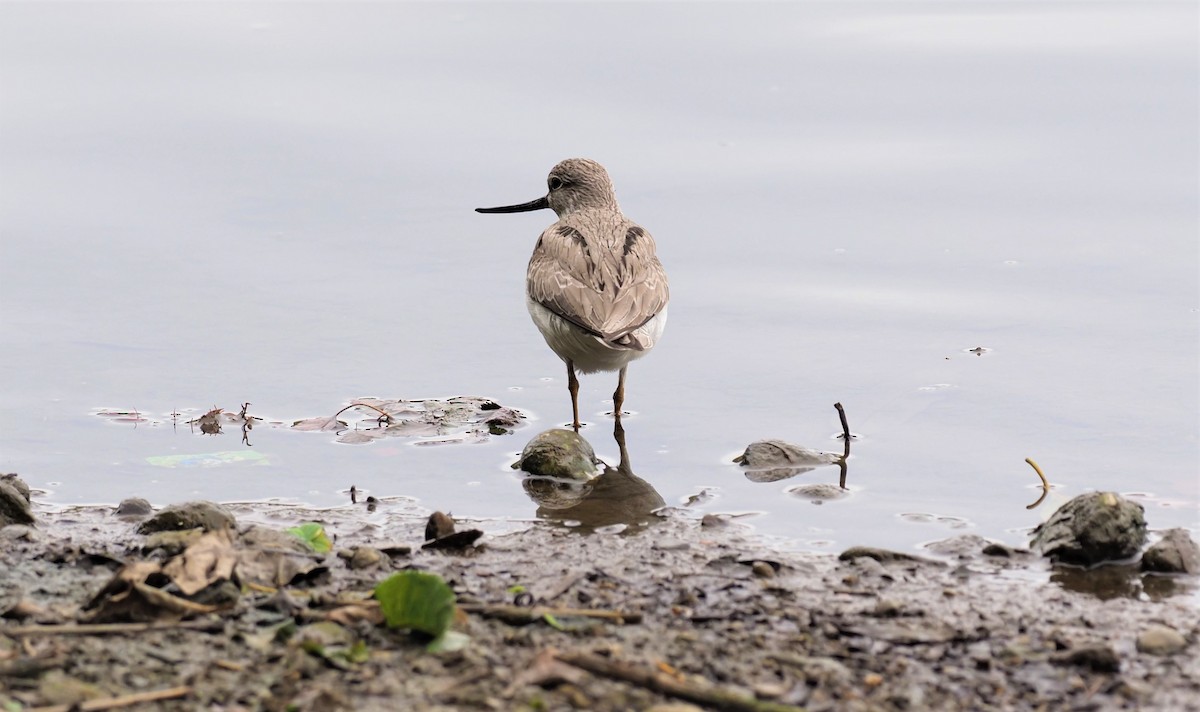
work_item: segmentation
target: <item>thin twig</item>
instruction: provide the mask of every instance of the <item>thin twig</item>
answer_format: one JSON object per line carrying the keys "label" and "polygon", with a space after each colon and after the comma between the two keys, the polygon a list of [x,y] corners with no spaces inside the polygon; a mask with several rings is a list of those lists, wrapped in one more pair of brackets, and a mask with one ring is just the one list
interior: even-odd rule
{"label": "thin twig", "polygon": [[833,405],[838,413],[843,432],[842,437],[844,441],[844,450],[842,458],[838,462],[840,472],[839,475],[839,487],[844,490],[847,489],[846,482],[848,467],[847,463],[850,453],[851,441],[853,437],[850,432],[846,415],[842,403],[838,402]]}
{"label": "thin twig", "polygon": [[1044,490],[1047,491],[1050,489],[1050,484],[1038,464],[1030,458],[1026,458],[1026,462],[1031,465],[1041,480]]}
{"label": "thin twig", "polygon": [[631,683],[652,691],[728,712],[798,712],[803,709],[790,705],[758,700],[747,695],[715,687],[701,687],[656,670],[637,667],[630,664],[580,652],[563,652],[556,655],[558,660],[601,676]]}
{"label": "thin twig", "polygon": [[0,626],[0,633],[10,637],[23,636],[58,635],[95,635],[137,633],[159,630],[181,629],[186,630],[210,630],[224,627],[223,621],[194,620],[189,621],[138,623],[80,624],[14,626],[10,627]]}
{"label": "thin twig", "polygon": [[553,617],[581,617],[601,619],[626,623],[640,623],[643,617],[640,613],[624,611],[600,609],[585,609],[546,607],[537,606],[529,607],[510,605],[478,604],[462,604],[458,607],[465,612],[472,613],[491,618],[497,618],[513,624],[524,624],[536,622],[544,619],[547,614]]}
{"label": "thin twig", "polygon": [[179,686],[171,688],[135,693],[116,697],[89,700],[71,705],[57,705],[31,708],[28,712],[83,712],[116,709],[146,703],[179,698],[187,696],[192,690],[192,686]]}
{"label": "thin twig", "polygon": [[332,418],[336,418],[342,413],[354,407],[362,407],[371,409],[381,414],[379,422],[385,422],[389,424],[392,422],[392,415],[383,410],[370,404],[364,403],[353,403],[336,412]]}
{"label": "thin twig", "polygon": [[837,401],[834,406],[838,413],[843,432],[843,437],[847,442],[852,438],[844,409],[841,403]]}
{"label": "thin twig", "polygon": [[1033,503],[1026,506],[1026,509],[1032,510],[1042,503],[1050,490],[1050,485],[1046,477],[1036,462],[1030,458],[1026,458],[1026,462],[1033,468],[1041,480],[1043,488],[1041,496]]}

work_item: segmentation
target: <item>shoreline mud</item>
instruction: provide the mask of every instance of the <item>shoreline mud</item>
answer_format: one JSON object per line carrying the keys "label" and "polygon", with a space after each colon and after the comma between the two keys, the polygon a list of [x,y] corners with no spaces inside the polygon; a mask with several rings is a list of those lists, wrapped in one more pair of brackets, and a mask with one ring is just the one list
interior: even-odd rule
{"label": "shoreline mud", "polygon": [[[643,526],[586,533],[547,523],[485,536],[466,548],[422,549],[428,516],[406,500],[384,501],[322,510],[271,504],[226,505],[236,522],[228,536],[237,551],[279,551],[281,531],[302,522],[320,523],[334,544],[329,554],[288,555],[311,565],[280,586],[222,585],[215,612],[161,614],[91,625],[87,610],[132,563],[165,563],[181,551],[137,532],[142,515],[117,516],[112,507],[38,511],[36,528],[17,524],[0,531],[0,708],[62,709],[144,697],[156,709],[284,710],[373,709],[810,710],[1017,709],[1200,709],[1196,577],[1146,574],[1132,570],[1052,568],[1037,556],[968,536],[940,542],[927,556],[856,548],[836,556],[787,553],[737,523],[665,512]],[[393,572],[413,569],[438,574],[455,590],[459,611],[453,629],[467,638],[463,647],[430,653],[421,637],[382,626],[368,614],[373,587]]]}

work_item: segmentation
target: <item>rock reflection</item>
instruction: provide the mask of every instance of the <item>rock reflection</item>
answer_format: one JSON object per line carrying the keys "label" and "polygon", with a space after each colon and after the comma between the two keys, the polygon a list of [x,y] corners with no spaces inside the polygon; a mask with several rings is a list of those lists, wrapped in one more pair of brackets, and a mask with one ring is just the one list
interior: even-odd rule
{"label": "rock reflection", "polygon": [[579,531],[590,532],[600,528],[618,525],[637,528],[645,526],[656,520],[652,512],[666,505],[663,498],[649,483],[634,474],[631,467],[623,426],[617,417],[614,427],[613,436],[619,448],[620,461],[616,467],[605,465],[602,473],[592,479],[578,480],[532,475],[523,480],[523,487],[538,507],[536,514],[541,519],[572,524]]}
{"label": "rock reflection", "polygon": [[1158,601],[1182,594],[1195,592],[1195,584],[1187,578],[1143,572],[1135,565],[1125,564],[1111,564],[1092,568],[1084,568],[1067,565],[1054,565],[1050,580],[1064,590],[1089,595],[1101,600],[1120,598]]}

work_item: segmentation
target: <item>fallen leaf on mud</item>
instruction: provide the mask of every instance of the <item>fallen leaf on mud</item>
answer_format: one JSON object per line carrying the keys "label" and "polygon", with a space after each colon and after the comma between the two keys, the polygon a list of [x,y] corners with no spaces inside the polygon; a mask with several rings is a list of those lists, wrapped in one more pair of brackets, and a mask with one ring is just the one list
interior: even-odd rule
{"label": "fallen leaf on mud", "polygon": [[171,594],[148,583],[152,579],[157,583],[166,583],[167,579],[158,563],[142,561],[129,563],[116,573],[103,589],[84,606],[84,610],[93,611],[84,618],[92,623],[125,622],[146,622],[178,619],[188,615],[208,613],[218,610],[216,606],[199,604]]}
{"label": "fallen leaf on mud", "polygon": [[232,536],[228,530],[217,530],[203,535],[185,549],[183,553],[168,561],[162,570],[185,596],[191,596],[215,583],[232,579],[234,567],[238,558],[232,544]]}
{"label": "fallen leaf on mud", "polygon": [[237,570],[238,580],[245,585],[265,587],[275,589],[318,576],[328,568],[322,564],[323,556],[314,554],[307,544],[292,534],[259,526],[251,526],[240,535]]}
{"label": "fallen leaf on mud", "polygon": [[290,534],[296,536],[315,552],[320,553],[327,553],[333,548],[323,526],[315,522],[308,522],[285,530]]}
{"label": "fallen leaf on mud", "polygon": [[388,628],[405,628],[426,633],[436,638],[447,631],[454,617],[455,605],[455,594],[439,575],[416,571],[405,571],[394,574],[376,586],[374,596],[379,602]]}

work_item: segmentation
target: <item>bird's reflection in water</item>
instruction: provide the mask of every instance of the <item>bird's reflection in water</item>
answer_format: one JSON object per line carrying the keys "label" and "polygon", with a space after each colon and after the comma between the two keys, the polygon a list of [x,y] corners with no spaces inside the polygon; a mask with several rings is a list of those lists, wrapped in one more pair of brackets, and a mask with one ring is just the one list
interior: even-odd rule
{"label": "bird's reflection in water", "polygon": [[619,417],[615,419],[613,435],[619,448],[620,462],[615,468],[606,465],[602,474],[586,482],[570,481],[544,477],[527,477],[523,482],[524,489],[538,506],[536,515],[542,519],[570,524],[578,531],[587,532],[614,525],[625,525],[630,528],[641,528],[656,520],[653,511],[666,505],[661,496],[650,484],[633,473],[625,439],[625,432]]}

